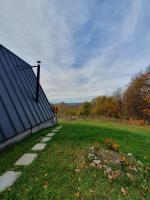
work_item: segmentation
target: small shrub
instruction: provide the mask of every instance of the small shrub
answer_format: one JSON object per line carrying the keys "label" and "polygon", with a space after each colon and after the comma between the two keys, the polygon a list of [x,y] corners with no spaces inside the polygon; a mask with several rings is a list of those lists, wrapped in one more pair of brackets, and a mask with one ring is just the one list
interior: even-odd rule
{"label": "small shrub", "polygon": [[104,143],[109,150],[112,150],[118,152],[120,147],[120,145],[113,142],[114,141],[110,138],[106,138],[104,141]]}

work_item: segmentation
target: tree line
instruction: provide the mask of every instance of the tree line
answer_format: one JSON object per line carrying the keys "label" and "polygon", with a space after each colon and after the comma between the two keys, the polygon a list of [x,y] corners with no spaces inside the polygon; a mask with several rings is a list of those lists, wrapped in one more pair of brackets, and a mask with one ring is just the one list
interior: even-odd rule
{"label": "tree line", "polygon": [[99,96],[95,98],[90,102],[87,102],[83,103],[79,106],[75,107],[71,107],[65,106],[65,103],[61,103],[57,105],[58,109],[58,114],[60,117],[75,116],[93,116],[98,117],[102,116],[121,119],[125,119],[142,120],[149,122],[150,122],[150,67],[149,67],[143,72],[141,72],[134,76],[131,80],[129,84],[124,88],[120,88],[115,91],[111,96]]}

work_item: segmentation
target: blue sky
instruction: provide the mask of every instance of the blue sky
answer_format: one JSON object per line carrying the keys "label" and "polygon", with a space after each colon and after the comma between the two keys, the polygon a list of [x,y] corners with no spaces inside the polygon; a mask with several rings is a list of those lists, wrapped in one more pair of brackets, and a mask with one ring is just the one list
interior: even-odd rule
{"label": "blue sky", "polygon": [[0,0],[0,34],[1,44],[5,46],[30,63],[35,66],[36,60],[42,60],[41,79],[41,83],[48,97],[51,102],[60,102],[58,101],[75,102],[89,100],[98,95],[110,95],[115,90],[120,87],[124,87],[130,80],[132,76],[149,65],[150,61],[150,1],[148,0],[60,0],[28,0],[24,1],[18,0]]}

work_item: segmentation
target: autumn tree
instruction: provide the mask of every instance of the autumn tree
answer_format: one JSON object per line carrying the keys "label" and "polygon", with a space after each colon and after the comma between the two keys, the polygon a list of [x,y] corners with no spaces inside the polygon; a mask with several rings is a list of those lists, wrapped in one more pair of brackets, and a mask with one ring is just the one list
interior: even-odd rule
{"label": "autumn tree", "polygon": [[149,120],[150,122],[150,74],[149,70],[143,73],[139,73],[135,78],[133,78],[131,82],[128,86],[126,90],[123,95],[123,103],[124,113],[128,118],[131,117],[135,119],[142,119]]}
{"label": "autumn tree", "polygon": [[82,104],[79,109],[79,115],[86,116],[88,116],[90,114],[91,110],[91,103],[90,102],[86,102]]}
{"label": "autumn tree", "polygon": [[116,117],[118,116],[117,111],[117,103],[114,97],[108,96],[110,97],[104,96],[98,96],[100,97],[95,97],[97,98],[93,99],[92,104],[92,113],[93,115],[102,116],[112,117]]}
{"label": "autumn tree", "polygon": [[113,96],[116,102],[117,115],[120,119],[122,116],[123,112],[122,103],[122,99],[123,93],[121,88],[118,88],[113,94]]}

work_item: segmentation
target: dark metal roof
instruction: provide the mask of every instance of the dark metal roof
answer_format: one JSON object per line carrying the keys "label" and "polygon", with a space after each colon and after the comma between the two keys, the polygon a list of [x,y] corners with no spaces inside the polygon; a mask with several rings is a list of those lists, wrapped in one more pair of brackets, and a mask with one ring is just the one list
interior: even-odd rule
{"label": "dark metal roof", "polygon": [[[53,111],[50,107],[49,102],[41,86],[39,90],[39,100],[38,104],[35,100],[36,90],[36,77],[31,66],[13,53],[1,45],[0,46],[0,143],[12,137],[40,124],[45,121],[49,119],[53,119],[54,115]],[[24,67],[29,67],[29,70],[24,70]]]}

